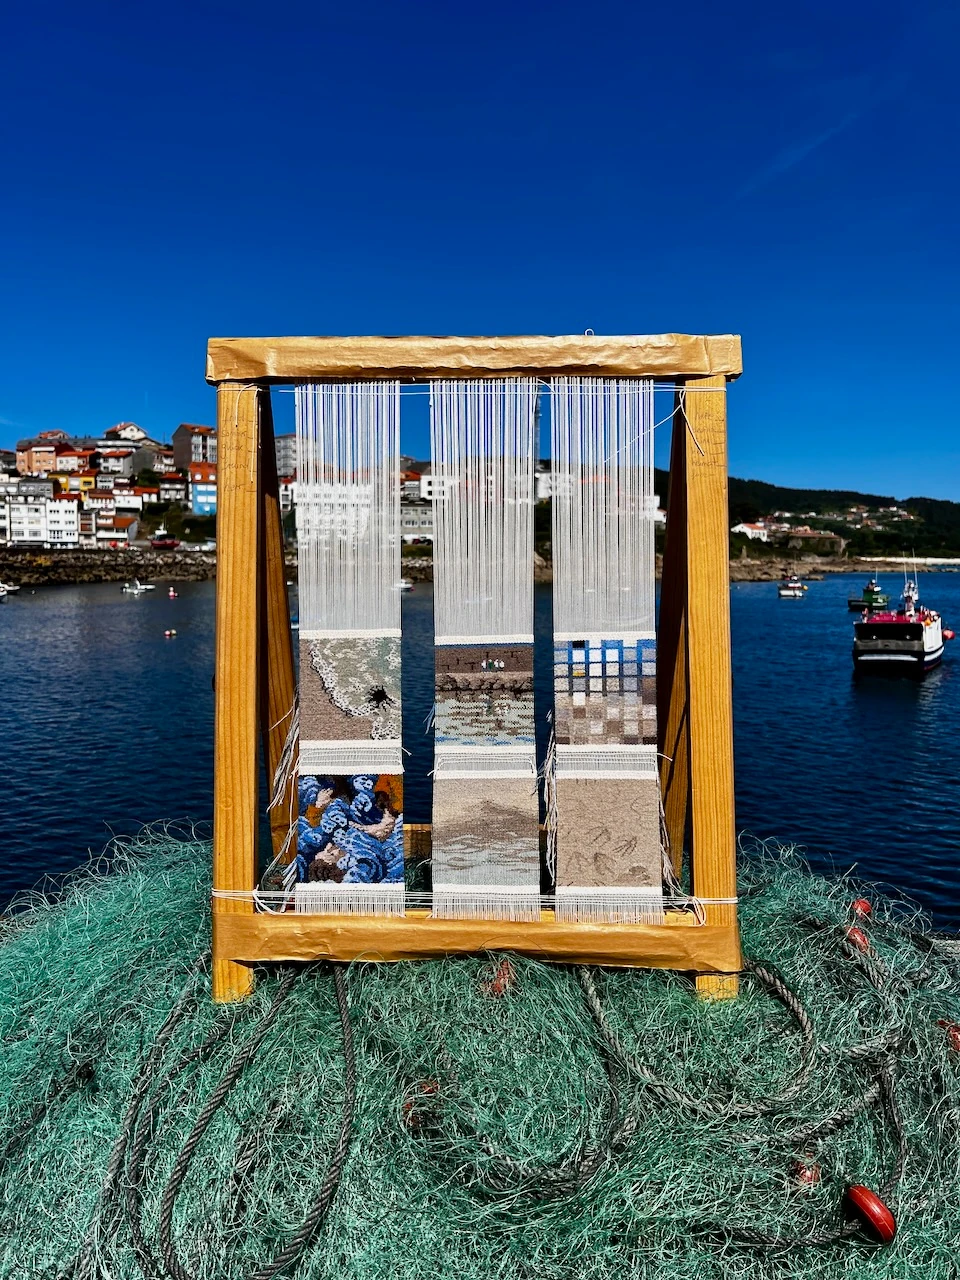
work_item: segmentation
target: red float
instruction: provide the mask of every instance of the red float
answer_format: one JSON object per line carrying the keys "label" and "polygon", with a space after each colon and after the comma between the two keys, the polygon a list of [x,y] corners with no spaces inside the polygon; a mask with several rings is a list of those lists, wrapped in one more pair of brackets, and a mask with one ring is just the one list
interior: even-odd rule
{"label": "red float", "polygon": [[872,914],[872,905],[869,900],[861,897],[855,900],[851,904],[851,910],[854,915],[861,919],[868,919]]}
{"label": "red float", "polygon": [[481,991],[487,996],[499,998],[511,992],[517,986],[516,970],[510,959],[505,957],[500,961],[492,978],[488,981],[481,983]]}
{"label": "red float", "polygon": [[808,1190],[818,1185],[821,1180],[821,1170],[818,1163],[804,1159],[797,1159],[792,1166],[793,1180],[798,1187],[804,1190]]}
{"label": "red float", "polygon": [[846,930],[845,939],[862,952],[867,954],[870,950],[870,942],[865,932],[858,927],[852,926]]}
{"label": "red float", "polygon": [[953,1052],[960,1052],[960,1025],[944,1019],[939,1019],[937,1025],[944,1030],[948,1046]]}
{"label": "red float", "polygon": [[896,1233],[896,1222],[893,1214],[886,1204],[869,1188],[861,1184],[854,1184],[847,1189],[845,1200],[847,1206],[851,1213],[860,1220],[869,1235],[885,1244],[892,1242]]}

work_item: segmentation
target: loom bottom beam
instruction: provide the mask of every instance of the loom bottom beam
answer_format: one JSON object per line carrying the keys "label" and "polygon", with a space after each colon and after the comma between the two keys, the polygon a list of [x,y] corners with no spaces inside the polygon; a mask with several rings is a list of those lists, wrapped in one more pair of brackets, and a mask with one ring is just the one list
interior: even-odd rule
{"label": "loom bottom beam", "polygon": [[617,967],[662,968],[713,974],[733,974],[742,967],[737,927],[709,924],[699,926],[686,913],[668,913],[665,925],[557,924],[552,911],[543,911],[539,922],[434,919],[425,909],[411,909],[403,918],[213,913],[214,956],[246,964],[327,959],[342,961],[399,961],[506,950],[547,962],[595,964]]}

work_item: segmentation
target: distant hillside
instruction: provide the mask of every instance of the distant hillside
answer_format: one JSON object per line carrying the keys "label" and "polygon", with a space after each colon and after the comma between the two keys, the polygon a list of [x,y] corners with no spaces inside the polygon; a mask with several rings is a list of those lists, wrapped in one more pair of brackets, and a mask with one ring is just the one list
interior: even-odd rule
{"label": "distant hillside", "polygon": [[[751,522],[780,510],[800,515],[844,512],[855,506],[867,507],[872,512],[895,506],[912,513],[917,519],[891,529],[863,529],[852,531],[829,519],[812,520],[812,524],[840,532],[848,541],[849,554],[883,553],[893,555],[908,553],[931,556],[960,554],[960,503],[914,496],[900,501],[891,496],[840,490],[783,487],[761,481],[729,477],[729,505],[731,525],[744,521]],[[665,507],[669,501],[669,473],[658,469],[655,474],[655,486]]]}

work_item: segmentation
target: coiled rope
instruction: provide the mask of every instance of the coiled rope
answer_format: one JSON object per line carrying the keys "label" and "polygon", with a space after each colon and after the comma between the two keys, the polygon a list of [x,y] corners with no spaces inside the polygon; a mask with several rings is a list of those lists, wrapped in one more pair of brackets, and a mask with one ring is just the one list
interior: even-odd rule
{"label": "coiled rope", "polygon": [[[147,1280],[194,1280],[181,1260],[173,1232],[173,1218],[177,1199],[200,1141],[232,1089],[259,1050],[295,985],[299,971],[291,969],[284,974],[268,1007],[226,1067],[201,1110],[175,1160],[163,1192],[159,1218],[160,1262],[150,1248],[142,1219],[142,1187],[144,1168],[164,1096],[189,1065],[207,1060],[234,1025],[227,1021],[215,1028],[200,1045],[184,1053],[163,1071],[159,1070],[167,1046],[192,1007],[196,975],[206,968],[208,957],[205,953],[191,966],[186,983],[141,1062],[111,1152],[91,1226],[75,1258],[59,1274],[58,1280],[88,1280],[108,1274],[100,1262],[105,1241],[118,1233],[121,1198],[125,1205],[136,1259]],[[346,977],[341,965],[332,968],[345,1063],[345,1084],[339,1130],[321,1186],[296,1232],[274,1257],[247,1274],[244,1280],[270,1280],[299,1258],[316,1233],[334,1200],[350,1148],[356,1099],[356,1063]],[[189,1083],[177,1101],[184,1101]]]}
{"label": "coiled rope", "polygon": [[[795,992],[773,970],[745,957],[744,967],[790,1014],[800,1033],[800,1067],[778,1092],[759,1099],[715,1101],[687,1091],[657,1076],[650,1067],[627,1049],[611,1025],[598,990],[595,971],[583,965],[575,970],[589,1011],[600,1034],[609,1094],[601,1138],[582,1144],[579,1152],[551,1165],[538,1165],[506,1155],[475,1131],[473,1140],[487,1158],[482,1171],[455,1170],[471,1189],[510,1195],[524,1194],[543,1199],[574,1194],[596,1175],[602,1165],[633,1138],[640,1116],[622,1109],[618,1074],[625,1074],[664,1104],[703,1117],[735,1123],[771,1115],[797,1099],[810,1082],[822,1053],[833,1051],[818,1043],[811,1017]],[[908,1142],[896,1091],[895,1060],[908,1039],[905,1028],[894,1024],[868,1040],[842,1048],[839,1055],[851,1061],[871,1064],[873,1079],[848,1105],[811,1125],[760,1135],[744,1135],[744,1142],[750,1147],[808,1149],[838,1132],[879,1101],[893,1139],[894,1157],[890,1173],[880,1188],[880,1199],[891,1200],[900,1186],[908,1156]],[[698,1223],[699,1227],[733,1242],[766,1250],[830,1244],[862,1234],[862,1225],[852,1221],[807,1234],[773,1234],[737,1225]],[[889,988],[921,974],[896,979],[877,955],[864,953],[840,931],[822,921],[807,920],[803,923],[834,936],[843,955],[855,963],[884,1004],[888,1004]],[[438,1118],[433,1118],[432,1132],[425,1132],[435,1153],[440,1153]]]}
{"label": "coiled rope", "polygon": [[[164,1265],[171,1280],[195,1280],[180,1260],[173,1236],[173,1214],[177,1198],[197,1146],[216,1113],[245,1068],[255,1055],[289,995],[296,977],[296,971],[290,971],[283,978],[271,1004],[247,1042],[236,1054],[205,1103],[176,1159],[163,1193],[159,1221],[159,1236]],[[345,974],[341,966],[333,966],[333,976],[341,1028],[345,1066],[345,1085],[339,1133],[319,1192],[289,1243],[270,1260],[247,1274],[247,1280],[270,1280],[299,1257],[314,1235],[333,1202],[349,1150],[356,1095],[356,1065]]]}

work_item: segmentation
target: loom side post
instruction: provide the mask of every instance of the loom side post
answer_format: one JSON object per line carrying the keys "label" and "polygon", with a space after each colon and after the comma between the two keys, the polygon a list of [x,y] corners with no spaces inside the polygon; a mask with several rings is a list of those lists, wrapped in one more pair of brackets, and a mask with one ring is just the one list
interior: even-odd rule
{"label": "loom side post", "polygon": [[[260,680],[260,724],[268,788],[272,790],[273,780],[285,746],[296,698],[296,682],[287,592],[283,533],[275,450],[272,408],[269,388],[259,390],[260,410],[261,522],[263,551],[261,575],[261,652],[265,678]],[[280,853],[296,820],[296,779],[291,772],[282,802],[268,811],[274,855]]]}
{"label": "loom side post", "polygon": [[[213,889],[253,891],[257,867],[258,701],[260,496],[259,423],[262,396],[257,387],[229,385],[218,386],[218,555],[216,596]],[[253,914],[253,902],[215,898],[213,904],[213,944],[212,993],[214,1002],[223,1003],[245,999],[253,988],[253,970],[230,959],[221,939],[217,923],[228,914]]]}
{"label": "loom side post", "polygon": [[[700,898],[736,898],[736,858],[730,622],[727,450],[725,378],[721,376],[687,380],[675,430],[681,433],[684,457],[686,570],[686,622],[691,825],[691,891]],[[706,999],[730,998],[738,994],[737,974],[711,973],[697,976],[697,992]],[[736,935],[738,909],[732,904],[707,906],[707,923],[726,926]]]}
{"label": "loom side post", "polygon": [[660,754],[660,776],[666,828],[672,864],[678,878],[682,876],[683,852],[688,817],[690,784],[687,667],[688,663],[686,602],[687,590],[686,560],[687,556],[685,443],[679,392],[676,392],[671,442],[670,489],[667,504],[666,542],[664,551],[658,636],[657,690],[658,750]]}

